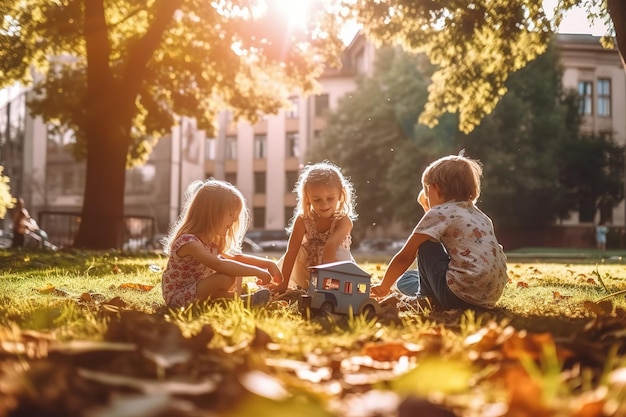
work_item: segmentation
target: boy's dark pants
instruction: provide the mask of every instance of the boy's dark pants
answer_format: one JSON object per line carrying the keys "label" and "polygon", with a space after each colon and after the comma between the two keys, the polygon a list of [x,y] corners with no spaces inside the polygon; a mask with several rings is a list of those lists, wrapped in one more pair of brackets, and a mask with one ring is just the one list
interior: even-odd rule
{"label": "boy's dark pants", "polygon": [[472,308],[473,306],[457,297],[448,287],[446,275],[450,259],[445,249],[441,243],[429,241],[425,241],[419,248],[417,262],[418,270],[408,270],[399,278],[396,285],[399,291],[405,295],[431,298],[437,306],[446,309]]}

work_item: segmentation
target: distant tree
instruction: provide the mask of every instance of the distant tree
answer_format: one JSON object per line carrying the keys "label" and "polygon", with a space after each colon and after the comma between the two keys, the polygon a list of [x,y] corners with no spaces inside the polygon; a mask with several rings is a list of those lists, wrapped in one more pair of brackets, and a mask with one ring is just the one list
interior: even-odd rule
{"label": "distant tree", "polygon": [[[375,224],[384,228],[392,219],[407,225],[414,224],[423,213],[415,200],[420,189],[421,174],[427,163],[445,154],[455,154],[464,148],[467,155],[484,163],[483,191],[479,203],[498,224],[506,226],[546,226],[578,209],[578,203],[567,196],[577,194],[572,184],[563,182],[563,175],[575,170],[578,163],[566,150],[577,142],[580,123],[577,97],[563,90],[559,57],[555,47],[551,45],[546,52],[522,70],[510,77],[506,84],[508,92],[496,107],[470,135],[458,132],[456,115],[444,114],[435,128],[410,123],[424,106],[431,68],[423,58],[407,54],[396,48],[383,48],[377,58],[373,77],[360,80],[357,89],[340,102],[335,112],[330,115],[327,128],[319,142],[315,143],[312,155],[313,159],[329,159],[341,166],[353,179],[358,194],[359,232],[363,233]],[[605,188],[598,195],[613,202],[622,197]],[[619,178],[620,172],[616,167],[611,179]]]}
{"label": "distant tree", "polygon": [[254,0],[211,2],[200,0],[31,0],[2,0],[0,7],[0,88],[16,81],[32,86],[37,95],[29,105],[32,113],[43,117],[45,122],[58,124],[74,130],[76,137],[75,155],[86,157],[85,191],[79,230],[74,243],[78,247],[101,249],[120,247],[122,242],[125,174],[126,167],[145,156],[151,148],[150,138],[158,138],[168,133],[179,115],[194,117],[201,129],[211,130],[218,111],[231,108],[236,116],[255,122],[259,113],[276,113],[294,90],[313,91],[324,66],[336,63],[343,45],[338,38],[337,18],[312,4],[311,9],[301,12],[312,16],[307,27],[297,28],[283,12],[285,5],[277,0],[265,1],[265,11]]}
{"label": "distant tree", "polygon": [[[507,91],[506,82],[510,75],[521,69],[545,51],[555,30],[566,11],[575,6],[581,6],[586,9],[590,18],[602,20],[614,28],[618,47],[622,57],[626,57],[626,3],[622,0],[560,0],[555,8],[553,19],[548,19],[540,1],[534,0],[477,0],[472,2],[452,0],[389,0],[384,2],[364,0],[345,0],[345,5],[361,25],[367,37],[382,44],[401,45],[406,51],[427,54],[428,60],[438,67],[432,77],[433,82],[429,88],[428,102],[419,116],[419,121],[433,127],[444,113],[458,113],[460,130],[468,133],[477,126],[486,115],[490,114]],[[607,36],[604,43],[609,44],[613,39]]]}
{"label": "distant tree", "polygon": [[624,147],[616,144],[612,139],[598,135],[582,135],[568,142],[561,153],[560,176],[560,181],[565,191],[567,206],[579,212],[579,222],[595,222],[597,212],[600,211],[600,222],[606,223],[612,221],[612,209],[618,205],[624,198]]}
{"label": "distant tree", "polygon": [[3,175],[4,166],[0,166],[0,219],[4,219],[6,215],[7,209],[12,208],[14,204],[13,199],[10,192],[9,178]]}
{"label": "distant tree", "polygon": [[523,69],[511,76],[506,83],[507,93],[488,117],[471,133],[463,138],[461,142],[469,156],[480,159],[484,165],[483,191],[480,199],[482,208],[489,212],[495,222],[507,226],[543,226],[554,223],[564,212],[575,208],[571,206],[564,209],[564,190],[560,182],[559,162],[563,157],[563,148],[570,138],[577,135],[578,124],[572,126],[569,114],[579,108],[575,102],[567,99],[562,86],[562,70],[556,49],[552,43],[547,51]]}
{"label": "distant tree", "polygon": [[[383,48],[376,55],[374,77],[359,79],[356,90],[341,99],[337,110],[329,114],[327,126],[321,138],[313,144],[310,158],[317,161],[327,159],[339,165],[353,181],[357,195],[357,211],[360,217],[354,227],[357,238],[363,235],[368,229],[387,226],[393,219],[397,208],[398,196],[392,197],[389,185],[389,170],[411,144],[415,120],[426,99],[427,78],[418,69],[428,63],[423,58],[411,57],[394,48]],[[410,178],[403,177],[401,183],[412,184],[415,198],[419,181],[419,166],[411,174]],[[401,195],[401,204],[406,203],[407,195]],[[411,155],[418,160],[420,153]],[[400,182],[395,178],[390,181]]]}

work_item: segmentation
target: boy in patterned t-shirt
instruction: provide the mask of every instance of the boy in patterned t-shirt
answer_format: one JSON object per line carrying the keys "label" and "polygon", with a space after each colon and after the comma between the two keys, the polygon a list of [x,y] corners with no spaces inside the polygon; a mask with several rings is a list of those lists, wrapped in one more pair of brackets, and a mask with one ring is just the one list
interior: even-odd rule
{"label": "boy in patterned t-shirt", "polygon": [[[373,286],[371,292],[376,297],[383,297],[389,293],[393,283],[397,280],[398,290],[404,294],[419,297],[427,297],[434,305],[444,309],[480,307],[492,308],[499,299],[508,280],[506,258],[502,246],[497,242],[491,219],[475,206],[475,202],[480,194],[480,178],[482,174],[482,166],[478,161],[462,156],[448,156],[436,160],[427,167],[422,176],[423,187],[417,200],[426,212],[400,251],[394,255],[379,285]],[[417,257],[418,271],[407,270]]]}

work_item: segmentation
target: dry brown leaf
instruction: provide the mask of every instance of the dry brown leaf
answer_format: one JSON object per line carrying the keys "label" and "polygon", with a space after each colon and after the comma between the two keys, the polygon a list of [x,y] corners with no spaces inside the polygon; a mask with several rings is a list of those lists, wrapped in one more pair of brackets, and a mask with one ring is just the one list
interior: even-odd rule
{"label": "dry brown leaf", "polygon": [[466,346],[468,346],[481,352],[492,350],[497,344],[501,332],[492,327],[483,327],[474,333],[466,337],[464,342]]}
{"label": "dry brown leaf", "polygon": [[516,364],[502,369],[504,384],[506,390],[509,394],[509,409],[506,417],[546,417],[553,416],[553,412],[545,406],[541,400],[541,396],[542,392],[536,381],[531,378],[520,364]]}
{"label": "dry brown leaf", "polygon": [[558,300],[567,299],[573,297],[570,295],[562,295],[560,292],[556,291],[552,291],[553,293],[553,299]]}
{"label": "dry brown leaf", "polygon": [[121,283],[119,287],[121,288],[137,290],[148,292],[154,288],[154,285],[148,285],[136,283]]}
{"label": "dry brown leaf", "polygon": [[[512,333],[507,339],[503,341],[502,348],[502,352],[505,359],[511,359],[518,360],[525,357],[530,357],[535,360],[539,360],[544,354],[544,347],[551,344],[555,344],[553,336],[549,333],[528,333],[525,331],[517,331]],[[563,360],[572,357],[573,353],[567,349],[556,345],[556,353],[559,360]]]}
{"label": "dry brown leaf", "polygon": [[397,361],[401,356],[412,356],[415,352],[408,349],[404,343],[392,342],[387,343],[367,343],[362,349],[363,354],[372,358],[373,360],[381,362]]}

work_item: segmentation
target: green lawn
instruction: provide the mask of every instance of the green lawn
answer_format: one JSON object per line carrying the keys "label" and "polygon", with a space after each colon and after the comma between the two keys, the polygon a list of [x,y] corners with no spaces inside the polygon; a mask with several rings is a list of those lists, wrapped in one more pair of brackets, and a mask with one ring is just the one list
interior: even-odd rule
{"label": "green lawn", "polygon": [[[625,318],[626,268],[615,255],[593,258],[594,252],[557,251],[520,250],[509,256],[509,284],[496,310],[430,312],[408,302],[385,302],[380,315],[371,321],[359,316],[310,317],[299,313],[294,296],[273,301],[266,309],[249,309],[237,302],[203,303],[173,312],[164,307],[160,292],[160,273],[166,262],[164,255],[78,252],[41,253],[0,251],[0,416],[113,416],[286,415],[315,416],[436,415],[600,416],[626,412]],[[357,260],[375,282],[381,278],[389,257],[360,255]]]}

